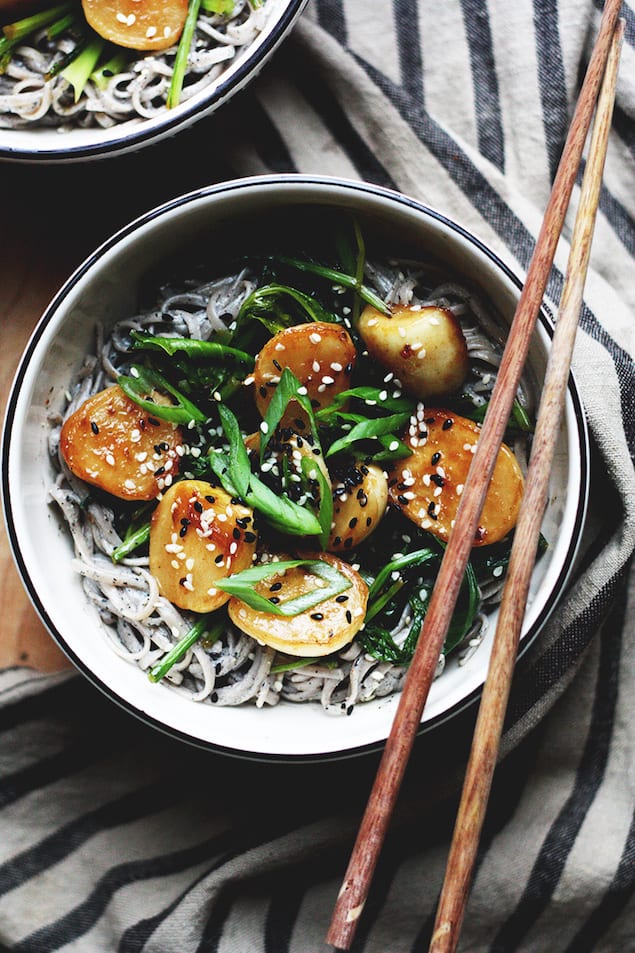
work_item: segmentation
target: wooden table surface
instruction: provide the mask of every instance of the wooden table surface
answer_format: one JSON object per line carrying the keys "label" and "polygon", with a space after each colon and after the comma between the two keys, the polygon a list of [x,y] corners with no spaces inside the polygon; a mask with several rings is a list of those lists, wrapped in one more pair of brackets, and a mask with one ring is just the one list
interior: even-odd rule
{"label": "wooden table surface", "polygon": [[[204,121],[190,131],[186,131],[165,143],[158,143],[130,156],[63,164],[0,162],[0,178],[3,198],[0,207],[0,230],[2,253],[0,257],[0,327],[3,335],[0,350],[0,410],[3,421],[11,382],[29,336],[53,296],[78,265],[107,237],[138,215],[175,196],[231,176],[231,172],[217,165],[209,125]],[[42,671],[56,671],[70,664],[44,628],[30,602],[15,567],[2,520],[0,540],[0,617],[5,621],[0,635],[0,668],[23,664]],[[228,113],[215,123],[216,132],[233,119]]]}

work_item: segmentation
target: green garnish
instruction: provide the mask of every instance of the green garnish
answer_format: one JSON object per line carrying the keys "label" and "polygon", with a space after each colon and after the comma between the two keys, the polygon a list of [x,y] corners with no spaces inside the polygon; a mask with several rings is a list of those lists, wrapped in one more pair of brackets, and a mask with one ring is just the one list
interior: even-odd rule
{"label": "green garnish", "polygon": [[383,314],[390,315],[390,310],[381,298],[371,289],[361,283],[357,276],[352,276],[338,270],[309,261],[305,261],[280,255],[277,260],[294,268],[320,276],[334,283],[355,290],[360,298],[373,306]]}
{"label": "green garnish", "polygon": [[161,351],[170,356],[181,353],[192,359],[199,359],[224,362],[229,361],[240,365],[249,370],[253,368],[255,361],[253,355],[233,347],[213,341],[204,341],[195,339],[163,336],[157,336],[133,330],[131,334],[133,349]]}
{"label": "green garnish", "polygon": [[[61,70],[60,74],[72,87],[74,91],[74,102],[78,101],[99,60],[106,45],[106,41],[94,34],[82,47],[80,42],[75,50],[79,50],[70,63]],[[52,69],[48,75],[53,75]]]}
{"label": "green garnish", "polygon": [[234,0],[201,0],[201,8],[207,12],[220,15],[225,15],[229,16],[233,13],[234,7]]}
{"label": "green garnish", "polygon": [[[207,417],[162,375],[158,371],[133,364],[130,376],[119,375],[117,382],[126,395],[144,410],[156,418],[183,425],[190,425],[193,420],[196,424],[206,422]],[[176,400],[174,404],[160,404],[148,397],[155,391],[169,394]]]}
{"label": "green garnish", "polygon": [[[252,567],[239,573],[232,575],[220,582],[215,582],[215,586],[246,603],[254,610],[279,616],[296,616],[344,592],[352,586],[351,580],[325,560],[297,559],[269,563]],[[274,603],[254,590],[254,585],[267,577],[279,574],[300,566],[308,567],[312,573],[327,583],[325,586],[303,594],[295,598]]]}
{"label": "green garnish", "polygon": [[218,620],[211,629],[209,625],[210,614],[201,617],[185,635],[172,648],[163,659],[152,667],[148,673],[149,680],[156,683],[162,680],[174,665],[181,660],[192,646],[205,635],[207,644],[211,644],[219,638],[225,626],[224,620]]}
{"label": "green garnish", "polygon": [[65,2],[14,22],[3,26],[2,31],[7,39],[12,40],[19,40],[23,39],[41,28],[50,24],[71,10],[73,4]]}
{"label": "green garnish", "polygon": [[172,78],[167,96],[166,105],[168,109],[173,108],[179,104],[181,97],[184,79],[193,38],[201,4],[201,0],[190,0],[188,11],[178,46],[173,68]]}
{"label": "green garnish", "polygon": [[290,402],[295,399],[308,416],[316,448],[320,449],[317,427],[311,402],[306,393],[306,387],[302,387],[298,379],[289,368],[284,368],[274,392],[264,418],[264,428],[261,428],[260,445],[260,462],[262,463],[266,449],[278,426]]}
{"label": "green garnish", "polygon": [[359,441],[389,435],[388,448],[395,442],[394,451],[406,449],[408,456],[412,452],[395,436],[396,432],[402,429],[408,422],[410,418],[410,413],[401,413],[382,417],[369,419],[356,414],[341,414],[342,419],[348,420],[354,423],[352,429],[333,443],[327,450],[326,456],[330,457],[338,453],[350,450],[353,444]]}
{"label": "green garnish", "polygon": [[150,523],[148,522],[137,528],[129,527],[121,544],[112,551],[111,558],[115,563],[121,562],[122,560],[148,542],[150,535]]}
{"label": "green garnish", "polygon": [[324,308],[315,298],[293,287],[276,283],[269,283],[254,290],[244,301],[237,316],[237,324],[241,325],[245,320],[256,320],[261,322],[272,335],[298,322],[295,316],[290,315],[289,304],[293,304],[302,320],[335,323],[335,316]]}
{"label": "green garnish", "polygon": [[112,78],[122,72],[125,68],[128,62],[128,56],[122,52],[117,52],[109,59],[95,69],[90,77],[95,86],[101,90],[105,89]]}
{"label": "green garnish", "polygon": [[300,536],[316,536],[321,532],[322,528],[317,518],[310,510],[295,503],[284,494],[278,495],[265,484],[252,472],[242,433],[236,417],[230,409],[220,403],[219,412],[224,432],[229,445],[229,453],[212,449],[209,454],[210,467],[218,478],[226,491],[232,495],[238,497],[247,505],[258,511],[272,527],[284,533]]}

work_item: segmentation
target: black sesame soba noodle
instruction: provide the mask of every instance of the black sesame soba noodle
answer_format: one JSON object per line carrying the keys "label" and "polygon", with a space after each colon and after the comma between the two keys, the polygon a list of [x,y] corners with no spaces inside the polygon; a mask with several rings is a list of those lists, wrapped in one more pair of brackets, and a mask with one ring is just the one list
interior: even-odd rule
{"label": "black sesame soba noodle", "polygon": [[[64,64],[83,43],[81,31],[85,32],[86,26],[81,21],[81,11],[75,11],[75,18],[67,28],[51,37],[49,24],[27,35],[16,46],[9,42],[5,51],[0,40],[0,129],[26,129],[56,127],[62,130],[78,128],[108,128],[126,121],[137,122],[154,118],[166,109],[178,47],[176,43],[168,48],[144,53],[105,44],[103,54],[81,88],[71,82]],[[270,17],[275,14],[276,0],[263,0],[257,4],[246,0],[234,0],[233,4],[219,4],[220,8],[231,12],[211,13],[201,7],[190,47],[178,101],[183,102],[196,95],[218,79],[226,69],[250,47],[265,28]],[[57,22],[61,23],[66,14],[62,11]]]}
{"label": "black sesame soba noodle", "polygon": [[[356,704],[399,691],[416,642],[444,548],[438,529],[441,502],[453,481],[453,457],[471,444],[442,442],[463,426],[477,429],[496,379],[505,334],[492,308],[471,289],[418,263],[363,260],[356,259],[364,283],[344,280],[354,269],[287,258],[242,260],[234,269],[208,280],[163,287],[149,310],[118,322],[106,335],[99,328],[95,351],[72,386],[65,413],[51,424],[50,451],[59,475],[50,491],[72,536],[75,568],[102,620],[113,651],[174,691],[210,705],[274,705],[282,700],[318,703],[329,714],[351,713]],[[157,481],[157,495],[143,502],[121,499],[72,472],[61,446],[62,427],[92,397],[118,381],[129,397],[169,385],[170,406],[186,407],[185,424],[163,423],[181,435],[166,457],[168,442],[155,445],[156,461],[142,464]],[[401,351],[425,364],[433,357],[403,324],[424,314],[454,322],[467,349],[467,373],[452,392],[423,399],[404,387],[396,368],[374,354],[371,328],[388,319]],[[441,675],[448,653],[465,661],[482,641],[489,613],[499,601],[513,530],[506,526],[501,537],[475,548],[438,671]],[[533,383],[523,379],[506,438],[519,473],[525,471],[535,399]],[[286,573],[314,573],[309,588],[313,603],[287,615],[271,615],[272,628],[251,629],[245,618],[263,625],[262,599],[272,612],[284,609],[285,575],[274,573],[277,562],[296,561]],[[216,567],[208,593],[222,596],[212,611],[192,611],[196,568],[187,548],[192,540],[208,549]],[[152,533],[159,533],[161,505],[178,486],[186,486],[196,509],[178,511],[180,529],[160,544],[161,558],[151,566]],[[309,346],[317,384],[288,372],[293,357],[286,348],[299,326]],[[320,358],[330,331],[352,340],[355,356],[345,367],[328,352],[328,368]],[[333,608],[350,628],[332,651],[325,651],[319,635]],[[302,530],[302,516],[328,520],[318,538],[330,553],[327,574],[318,558],[321,547]],[[209,522],[194,523],[206,511],[235,541],[217,556]],[[435,449],[422,472],[418,458],[435,432]],[[297,526],[292,533],[284,522],[288,513],[271,511],[282,498]],[[300,619],[300,643],[284,642],[285,632]],[[264,354],[270,354],[278,374],[262,375]],[[184,600],[174,599],[165,573],[175,572],[174,587]],[[213,507],[226,490],[228,516]],[[224,570],[246,545],[247,559]],[[326,486],[334,509],[321,512]],[[229,601],[221,587],[237,579]],[[345,375],[345,385],[333,396],[337,376]],[[288,392],[274,411],[275,397],[286,387]],[[360,583],[352,589],[342,566]],[[199,497],[188,487],[207,486]],[[259,355],[255,366],[241,356]],[[262,573],[258,582],[245,566]],[[260,592],[260,605],[248,604]]]}

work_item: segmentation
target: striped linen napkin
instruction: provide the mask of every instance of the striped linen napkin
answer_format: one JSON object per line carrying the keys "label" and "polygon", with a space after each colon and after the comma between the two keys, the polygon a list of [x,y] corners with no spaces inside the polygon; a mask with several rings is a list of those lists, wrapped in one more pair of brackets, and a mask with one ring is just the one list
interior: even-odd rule
{"label": "striped linen napkin", "polygon": [[[22,953],[312,953],[323,949],[333,907],[377,766],[377,756],[320,765],[258,765],[199,752],[162,736],[128,717],[76,675],[43,675],[17,668],[0,674],[0,948]],[[635,950],[635,760],[635,586],[627,587],[635,541],[634,215],[635,7],[625,2],[626,33],[617,102],[574,366],[590,427],[593,456],[590,509],[582,550],[566,596],[518,668],[460,946],[464,953],[626,953]],[[602,7],[592,0],[312,0],[290,36],[252,86],[200,127],[156,149],[159,164],[186,146],[193,165],[173,187],[181,192],[211,179],[274,172],[318,173],[361,179],[399,190],[448,214],[490,246],[520,276],[528,265]],[[426,949],[442,879],[475,713],[467,712],[418,741],[355,942],[354,953],[407,953]],[[567,258],[571,213],[558,252],[547,295],[557,302]],[[139,169],[136,157],[119,167]]]}

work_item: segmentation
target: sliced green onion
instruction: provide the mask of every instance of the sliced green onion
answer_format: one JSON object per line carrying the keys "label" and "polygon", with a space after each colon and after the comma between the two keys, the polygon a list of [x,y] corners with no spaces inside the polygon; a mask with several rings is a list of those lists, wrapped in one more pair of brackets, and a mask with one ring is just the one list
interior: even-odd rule
{"label": "sliced green onion", "polygon": [[85,87],[101,56],[106,44],[102,38],[94,35],[74,58],[71,63],[62,70],[60,75],[71,85],[74,91],[74,102],[78,101]]}
{"label": "sliced green onion", "polygon": [[74,11],[69,11],[49,25],[46,32],[47,37],[49,40],[53,40],[72,27],[77,22],[77,18]]}
{"label": "sliced green onion", "polygon": [[230,361],[243,365],[249,369],[253,368],[255,361],[254,357],[247,352],[214,341],[203,341],[195,339],[152,335],[132,330],[133,349],[144,349],[161,351],[171,356],[181,352],[191,358],[198,358],[208,360]]}
{"label": "sliced green onion", "polygon": [[220,404],[218,408],[222,426],[229,445],[228,468],[232,484],[238,495],[244,499],[249,495],[249,490],[252,477],[251,466],[241,430],[236,417],[225,405]]}
{"label": "sliced green onion", "polygon": [[230,16],[234,10],[234,0],[201,0],[201,8],[207,12],[220,15],[225,15]]}
{"label": "sliced green onion", "polygon": [[12,39],[20,40],[39,29],[51,23],[70,10],[73,4],[66,2],[47,9],[35,14],[3,26],[2,30],[8,39]]}
{"label": "sliced green onion", "polygon": [[340,392],[336,395],[330,404],[319,409],[315,413],[316,419],[320,421],[325,420],[330,416],[337,413],[346,403],[353,399],[359,400],[371,406],[375,406],[382,414],[386,411],[405,412],[412,413],[414,406],[414,402],[405,396],[395,398],[387,395],[385,389],[369,386],[360,386]]}
{"label": "sliced green onion", "polygon": [[152,667],[148,674],[149,679],[155,683],[161,681],[174,665],[181,660],[192,646],[205,635],[209,645],[219,637],[224,627],[224,621],[218,621],[212,630],[209,626],[210,615],[205,615],[199,619],[189,631],[172,648],[163,659]]}
{"label": "sliced green onion", "polygon": [[[252,567],[239,573],[230,576],[220,582],[215,582],[215,586],[237,598],[257,611],[279,616],[296,616],[351,588],[352,583],[346,576],[329,563],[321,560],[299,559],[274,562]],[[279,574],[300,566],[309,567],[312,573],[327,582],[327,586],[288,600],[274,603],[254,590],[254,584],[270,576]]]}
{"label": "sliced green onion", "polygon": [[276,387],[264,418],[265,428],[260,437],[260,458],[261,464],[264,458],[265,451],[289,404],[292,400],[296,400],[308,416],[312,434],[316,442],[316,448],[320,450],[317,427],[311,402],[300,382],[289,368],[284,368],[281,374],[279,383]]}
{"label": "sliced green onion", "polygon": [[129,61],[128,56],[122,52],[118,52],[105,62],[97,67],[92,73],[90,78],[96,87],[101,90],[105,89],[112,78],[122,72],[126,67]]}
{"label": "sliced green onion", "polygon": [[190,0],[188,12],[178,46],[173,68],[172,78],[168,92],[166,103],[168,109],[176,107],[180,101],[188,59],[198,17],[201,0]]}
{"label": "sliced green onion", "polygon": [[361,298],[384,314],[389,315],[390,310],[383,300],[371,289],[364,285],[359,283],[356,277],[344,273],[335,269],[315,263],[296,259],[284,256],[280,256],[278,260],[283,263],[303,271],[312,273],[324,278],[336,284],[355,290]]}
{"label": "sliced green onion", "polygon": [[384,585],[393,572],[399,572],[403,569],[424,564],[434,559],[439,559],[439,554],[430,548],[427,547],[416,551],[398,556],[381,569],[369,589],[368,601],[369,607],[380,593]]}
{"label": "sliced green onion", "polygon": [[313,480],[317,481],[319,492],[319,505],[317,516],[321,529],[318,538],[322,550],[326,549],[330,535],[333,518],[333,499],[331,486],[329,481],[315,459],[307,456],[302,458],[301,464],[303,475],[307,481]]}
{"label": "sliced green onion", "polygon": [[297,504],[284,495],[279,496],[252,473],[248,492],[243,495],[239,493],[233,479],[229,456],[222,451],[212,450],[209,455],[210,466],[226,491],[231,495],[241,498],[245,504],[256,510],[272,527],[282,533],[301,537],[316,536],[321,533],[321,526],[316,516],[308,509]]}
{"label": "sliced green onion", "polygon": [[120,562],[131,553],[135,551],[148,542],[150,535],[150,522],[128,533],[120,545],[114,549],[111,555],[111,559],[116,563]]}
{"label": "sliced green onion", "polygon": [[354,427],[346,434],[334,442],[329,448],[325,456],[329,457],[348,449],[357,441],[374,438],[386,434],[391,434],[403,428],[410,418],[410,413],[401,413],[373,419],[363,418],[359,419],[358,415],[347,415],[351,418],[359,420]]}
{"label": "sliced green onion", "polygon": [[247,318],[260,321],[273,334],[295,322],[290,322],[288,313],[281,314],[279,303],[281,299],[290,298],[298,305],[305,316],[308,320],[332,323],[336,320],[334,315],[323,307],[315,298],[293,287],[276,283],[271,283],[257,288],[245,299],[238,313],[237,322],[240,323]]}
{"label": "sliced green onion", "polygon": [[[153,416],[167,421],[188,426],[193,421],[197,423],[204,423],[208,417],[201,411],[157,371],[136,365],[131,368],[131,376],[119,375],[117,382],[126,395],[144,410]],[[143,396],[152,393],[153,389],[170,394],[176,400],[175,404],[163,405]]]}

